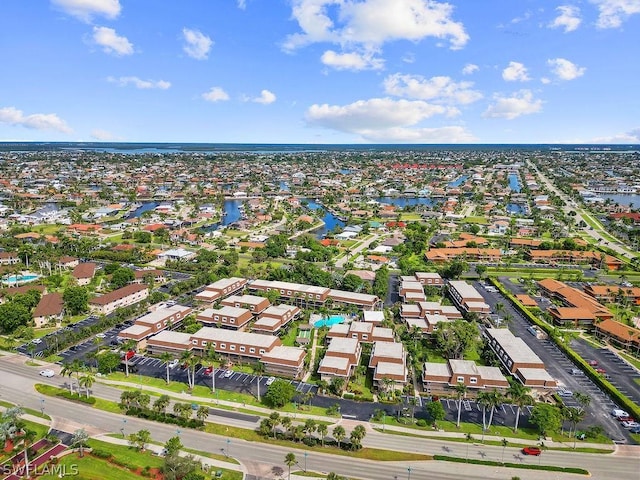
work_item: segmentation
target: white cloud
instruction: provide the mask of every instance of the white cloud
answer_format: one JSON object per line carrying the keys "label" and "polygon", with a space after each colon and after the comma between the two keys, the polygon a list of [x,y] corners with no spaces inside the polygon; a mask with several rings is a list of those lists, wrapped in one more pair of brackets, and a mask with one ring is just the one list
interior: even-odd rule
{"label": "white cloud", "polygon": [[564,28],[565,33],[573,31],[577,29],[581,23],[580,10],[578,7],[568,5],[564,5],[556,8],[559,14],[549,25],[550,28]]}
{"label": "white cloud", "polygon": [[38,113],[25,116],[23,112],[13,107],[0,108],[0,123],[5,123],[11,125],[20,126],[31,129],[40,130],[53,130],[65,133],[72,133],[73,131],[66,123],[55,114],[46,114]]}
{"label": "white cloud", "polygon": [[423,101],[396,100],[389,98],[374,98],[367,100],[360,100],[344,106],[323,104],[314,104],[307,110],[306,119],[310,124],[321,126],[347,132],[358,133],[364,130],[375,130],[414,125],[421,121],[434,115],[447,113],[447,108],[443,106],[430,104]]}
{"label": "white cloud", "polygon": [[503,118],[511,120],[521,116],[540,112],[542,109],[542,101],[538,99],[533,99],[533,93],[529,90],[521,90],[508,97],[498,95],[494,96],[495,103],[489,106],[483,114],[483,117],[490,118]]}
{"label": "white cloud", "polygon": [[199,60],[207,59],[211,48],[214,42],[208,36],[197,30],[183,28],[183,38],[186,43],[182,48],[189,57]]}
{"label": "white cloud", "polygon": [[465,75],[470,75],[474,73],[479,70],[479,69],[478,65],[473,64],[469,63],[470,64],[467,64],[463,67],[462,72]]}
{"label": "white cloud", "polygon": [[586,69],[585,67],[580,67],[573,63],[568,60],[561,58],[547,60],[547,64],[551,67],[552,72],[561,80],[569,81],[577,78],[581,76],[585,73]]}
{"label": "white cloud", "polygon": [[114,83],[122,87],[132,85],[139,89],[158,89],[165,90],[171,88],[171,83],[167,81],[161,80],[153,81],[155,80],[143,80],[137,77],[133,76],[129,76],[127,77],[118,77],[120,78],[108,77],[107,79],[110,83]]}
{"label": "white cloud", "polygon": [[636,128],[627,132],[616,134],[612,136],[608,136],[598,137],[591,140],[587,143],[623,144],[636,144],[640,143],[640,128]]}
{"label": "white cloud", "polygon": [[111,141],[119,139],[115,136],[115,135],[108,131],[101,129],[94,129],[91,133],[91,137],[99,141]]}
{"label": "white cloud", "polygon": [[212,87],[209,91],[202,94],[202,98],[210,102],[214,102],[225,101],[229,100],[229,95],[220,87]]}
{"label": "white cloud", "polygon": [[617,28],[621,26],[622,22],[632,15],[640,13],[640,0],[591,0],[591,3],[596,4],[599,11],[599,16],[596,25],[597,27],[602,29],[611,28]]}
{"label": "white cloud", "polygon": [[461,126],[447,126],[436,128],[408,128],[398,127],[381,130],[365,131],[359,132],[363,139],[374,142],[393,143],[471,143],[478,140]]}
{"label": "white cloud", "polygon": [[366,70],[378,70],[384,68],[384,60],[380,58],[375,57],[373,53],[369,54],[360,54],[355,52],[345,53],[338,53],[332,50],[326,50],[321,57],[322,63],[338,70],[351,70],[355,71]]}
{"label": "white cloud", "polygon": [[120,14],[121,6],[118,0],[51,0],[53,5],[66,13],[88,23],[90,22],[94,16],[103,16],[109,19],[114,19]]}
{"label": "white cloud", "polygon": [[246,0],[237,0],[237,4],[238,8],[243,10],[246,9]]}
{"label": "white cloud", "polygon": [[522,63],[511,61],[508,66],[503,70],[502,74],[502,78],[506,81],[519,81],[524,82],[530,80],[527,69]]}
{"label": "white cloud", "polygon": [[126,37],[118,35],[114,29],[106,27],[96,27],[93,28],[93,39],[95,43],[103,47],[103,51],[109,54],[113,54],[117,56],[122,56],[134,54],[133,46]]}
{"label": "white cloud", "polygon": [[433,77],[428,79],[418,75],[409,75],[395,74],[387,77],[384,81],[384,88],[386,93],[391,95],[413,99],[426,100],[432,100],[437,103],[454,104],[467,104],[472,103],[482,98],[482,93],[472,89],[474,82],[455,82],[450,77],[442,76]]}
{"label": "white cloud", "polygon": [[253,102],[258,103],[265,105],[271,104],[272,103],[276,101],[276,95],[270,91],[265,89],[263,89],[259,97],[256,97],[252,99]]}
{"label": "white cloud", "polygon": [[374,98],[366,100],[360,100],[344,106],[323,104],[315,104],[308,108],[305,118],[308,124],[343,132],[360,135],[363,139],[376,142],[445,143],[472,142],[474,138],[461,127],[455,126],[436,128],[409,128],[430,117],[441,114],[447,114],[452,110],[448,107],[435,105],[419,100],[412,101],[403,99],[399,100],[388,98]]}
{"label": "white cloud", "polygon": [[467,42],[469,38],[462,23],[451,20],[453,8],[450,4],[427,0],[293,0],[292,15],[299,25],[301,32],[289,35],[283,45],[286,50],[293,50],[302,46],[318,42],[328,42],[343,45],[357,45],[369,47],[378,47],[386,42],[397,40],[419,41],[427,37],[432,37],[449,40],[452,49],[462,48]]}
{"label": "white cloud", "polygon": [[542,77],[540,80],[542,84],[550,84],[551,82],[551,80],[550,79],[546,77]]}

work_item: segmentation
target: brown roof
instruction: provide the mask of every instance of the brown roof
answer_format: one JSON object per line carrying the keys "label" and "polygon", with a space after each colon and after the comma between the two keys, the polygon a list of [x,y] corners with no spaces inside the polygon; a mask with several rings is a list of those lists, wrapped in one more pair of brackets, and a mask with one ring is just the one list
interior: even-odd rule
{"label": "brown roof", "polygon": [[108,293],[101,296],[92,298],[90,301],[91,304],[100,305],[106,305],[120,299],[124,298],[128,296],[147,289],[148,287],[142,284],[131,284],[126,286]]}
{"label": "brown roof", "polygon": [[85,263],[80,263],[73,269],[72,276],[77,279],[93,278],[94,274],[95,274],[96,264],[92,262],[83,262]]}
{"label": "brown roof", "polygon": [[63,299],[61,293],[51,293],[42,296],[40,300],[33,313],[33,317],[42,317],[61,314],[63,309]]}
{"label": "brown roof", "polygon": [[516,297],[524,306],[531,307],[537,307],[537,303],[536,302],[533,298],[526,294],[520,294],[516,295]]}
{"label": "brown roof", "polygon": [[157,269],[144,269],[142,270],[135,270],[134,273],[134,277],[137,279],[145,278],[148,275],[155,277],[164,276],[166,276],[165,275],[164,271]]}
{"label": "brown roof", "polygon": [[610,319],[607,319],[595,325],[597,329],[611,334],[623,340],[627,341],[640,342],[640,329],[635,328]]}
{"label": "brown roof", "polygon": [[8,296],[18,294],[23,294],[28,292],[32,290],[37,290],[41,292],[41,293],[45,291],[45,286],[41,285],[33,284],[29,284],[16,287],[12,287],[1,290],[3,295]]}

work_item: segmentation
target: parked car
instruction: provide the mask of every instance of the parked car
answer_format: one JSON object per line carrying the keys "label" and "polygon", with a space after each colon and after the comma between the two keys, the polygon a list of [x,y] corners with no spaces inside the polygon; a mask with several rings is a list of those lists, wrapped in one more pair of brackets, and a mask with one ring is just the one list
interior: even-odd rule
{"label": "parked car", "polygon": [[558,395],[562,397],[571,397],[573,396],[573,392],[562,387],[559,387],[557,391]]}
{"label": "parked car", "polygon": [[594,360],[589,360],[588,363],[590,366],[594,367],[598,366],[598,361]]}
{"label": "parked car", "polygon": [[96,333],[96,338],[101,338],[101,339],[106,337],[106,334],[104,333],[98,333],[97,335]]}
{"label": "parked car", "polygon": [[211,375],[213,371],[213,366],[210,366],[206,368],[203,373],[205,375]]}
{"label": "parked car", "polygon": [[272,376],[267,379],[266,384],[268,386],[272,384],[276,379],[276,378]]}
{"label": "parked car", "polygon": [[621,416],[617,417],[617,420],[620,422],[632,422],[636,420],[632,417],[627,415],[628,416]]}
{"label": "parked car", "polygon": [[173,369],[178,366],[179,362],[179,360],[177,359],[173,359],[168,363],[168,367],[171,369]]}
{"label": "parked car", "polygon": [[526,455],[540,456],[542,452],[540,448],[536,447],[525,447],[522,449],[522,453]]}
{"label": "parked car", "polygon": [[37,344],[35,345],[42,343],[42,340],[40,338],[36,338],[31,341],[32,344]]}
{"label": "parked car", "polygon": [[611,413],[612,415],[613,416],[617,418],[620,417],[629,417],[629,415],[626,411],[619,409],[615,408],[617,409],[613,409]]}
{"label": "parked car", "polygon": [[125,361],[125,360],[127,361],[134,357],[135,355],[135,351],[133,350],[129,350],[123,355],[122,360]]}
{"label": "parked car", "polygon": [[230,378],[234,373],[234,371],[232,370],[226,370],[224,374],[224,378]]}
{"label": "parked car", "polygon": [[629,429],[637,427],[640,427],[640,423],[639,423],[635,421],[623,421],[621,424],[624,428]]}
{"label": "parked car", "polygon": [[41,376],[50,378],[54,376],[55,374],[53,370],[49,369],[46,369],[39,372],[40,377]]}
{"label": "parked car", "polygon": [[636,426],[629,429],[630,433],[636,434],[640,434],[640,425]]}

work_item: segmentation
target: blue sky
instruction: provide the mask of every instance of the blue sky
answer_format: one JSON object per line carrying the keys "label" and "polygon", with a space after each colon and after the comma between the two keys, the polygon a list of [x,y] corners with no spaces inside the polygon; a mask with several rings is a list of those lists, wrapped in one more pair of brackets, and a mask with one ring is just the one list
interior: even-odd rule
{"label": "blue sky", "polygon": [[640,60],[640,0],[451,0],[235,0],[1,0],[0,11],[0,141],[244,142],[248,143],[640,143]]}

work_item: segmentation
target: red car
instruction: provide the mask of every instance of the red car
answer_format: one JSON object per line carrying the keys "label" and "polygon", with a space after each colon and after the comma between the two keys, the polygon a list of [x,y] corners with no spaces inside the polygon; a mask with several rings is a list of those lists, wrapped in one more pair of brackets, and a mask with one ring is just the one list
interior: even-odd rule
{"label": "red car", "polygon": [[129,360],[135,356],[135,351],[131,350],[130,350],[126,352],[122,358],[124,361],[128,361]]}
{"label": "red car", "polygon": [[594,367],[598,366],[598,362],[595,360],[592,360],[588,361],[588,364],[593,367]]}
{"label": "red car", "polygon": [[203,375],[211,375],[212,371],[213,373],[213,368],[214,367],[210,366],[206,368],[203,373],[205,374]]}
{"label": "red car", "polygon": [[616,419],[620,422],[631,422],[635,421],[633,417],[627,416],[621,416]]}
{"label": "red car", "polygon": [[597,373],[602,374],[606,374],[606,370],[605,370],[601,368],[597,368],[596,371]]}
{"label": "red car", "polygon": [[537,456],[541,455],[541,449],[537,447],[525,447],[522,449],[522,453],[526,455],[530,455]]}

